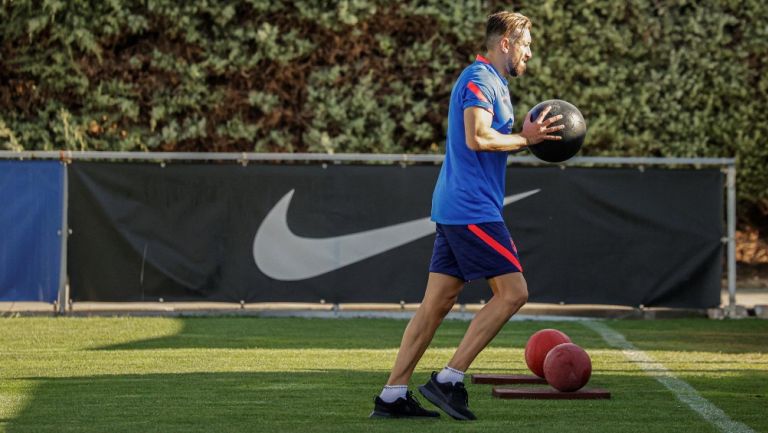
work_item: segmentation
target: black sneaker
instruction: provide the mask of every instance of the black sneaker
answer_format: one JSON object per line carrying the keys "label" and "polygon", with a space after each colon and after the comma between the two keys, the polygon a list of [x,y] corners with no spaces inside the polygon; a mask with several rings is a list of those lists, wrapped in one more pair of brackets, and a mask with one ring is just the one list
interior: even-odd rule
{"label": "black sneaker", "polygon": [[468,409],[468,395],[463,382],[457,382],[455,385],[450,383],[439,383],[436,379],[437,373],[433,371],[430,380],[424,385],[419,387],[419,391],[425,398],[455,419],[460,420],[475,420],[476,416]]}
{"label": "black sneaker", "polygon": [[411,391],[407,391],[406,398],[399,398],[393,402],[389,403],[385,402],[378,396],[375,397],[374,402],[375,404],[374,409],[368,418],[436,418],[441,415],[437,412],[424,409]]}

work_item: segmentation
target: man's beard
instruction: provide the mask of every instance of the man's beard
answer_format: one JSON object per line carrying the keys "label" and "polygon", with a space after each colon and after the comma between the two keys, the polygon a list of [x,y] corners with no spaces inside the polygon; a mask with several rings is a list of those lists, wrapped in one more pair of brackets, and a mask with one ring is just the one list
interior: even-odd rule
{"label": "man's beard", "polygon": [[508,65],[509,75],[513,77],[517,77],[524,74],[526,70],[526,64],[520,58],[516,64],[509,62]]}

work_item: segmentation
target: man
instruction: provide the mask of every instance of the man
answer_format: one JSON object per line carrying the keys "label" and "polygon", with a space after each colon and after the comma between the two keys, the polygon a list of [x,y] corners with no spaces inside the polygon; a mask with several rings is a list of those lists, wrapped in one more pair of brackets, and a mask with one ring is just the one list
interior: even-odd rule
{"label": "man", "polygon": [[463,71],[454,86],[450,100],[446,155],[433,195],[432,220],[436,222],[437,232],[426,290],[421,304],[405,330],[396,360],[386,385],[376,400],[371,417],[438,417],[439,413],[424,409],[408,390],[407,385],[418,362],[431,341],[437,328],[455,303],[465,282],[486,277],[493,292],[492,298],[476,315],[452,358],[441,372],[435,373],[419,390],[423,396],[455,419],[472,420],[477,417],[469,410],[467,393],[463,383],[464,373],[482,349],[490,342],[509,319],[527,300],[528,292],[516,249],[502,218],[507,152],[519,150],[543,140],[559,140],[553,134],[565,126],[552,124],[563,117],[558,115],[546,120],[548,106],[535,121],[526,118],[521,134],[512,134],[513,110],[505,77],[515,77],[523,74],[531,57],[531,21],[523,15],[509,12],[499,12],[488,17],[485,38],[486,53]]}

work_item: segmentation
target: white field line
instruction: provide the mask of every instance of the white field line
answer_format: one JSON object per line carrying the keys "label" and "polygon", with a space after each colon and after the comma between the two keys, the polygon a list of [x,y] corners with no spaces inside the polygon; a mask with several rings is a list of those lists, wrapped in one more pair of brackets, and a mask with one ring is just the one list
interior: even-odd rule
{"label": "white field line", "polygon": [[755,433],[752,429],[743,423],[733,420],[719,408],[701,396],[694,388],[684,381],[676,377],[662,364],[653,360],[649,355],[638,349],[621,334],[599,321],[582,321],[584,325],[598,333],[608,344],[621,350],[628,359],[636,364],[643,370],[675,394],[679,400],[687,405],[722,432]]}

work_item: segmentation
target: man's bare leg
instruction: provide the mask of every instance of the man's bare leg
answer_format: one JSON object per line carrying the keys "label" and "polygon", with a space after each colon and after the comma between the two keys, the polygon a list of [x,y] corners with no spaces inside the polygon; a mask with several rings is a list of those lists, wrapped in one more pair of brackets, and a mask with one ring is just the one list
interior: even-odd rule
{"label": "man's bare leg", "polygon": [[464,284],[462,280],[448,275],[430,272],[424,297],[421,304],[405,329],[395,363],[386,385],[407,385],[417,364],[431,341],[439,325],[455,303]]}
{"label": "man's bare leg", "polygon": [[448,366],[464,373],[477,356],[497,334],[503,326],[527,301],[528,296],[527,285],[522,273],[509,273],[488,280],[494,294],[491,300],[476,314]]}
{"label": "man's bare leg", "polygon": [[494,338],[501,328],[509,319],[527,301],[527,287],[524,279],[520,273],[511,273],[488,279],[494,294],[489,303],[484,306],[475,316],[451,360],[443,370],[434,374],[425,385],[418,387],[424,397],[452,417],[459,420],[475,420],[477,416],[469,409],[467,392],[463,382],[464,373],[482,349]]}

